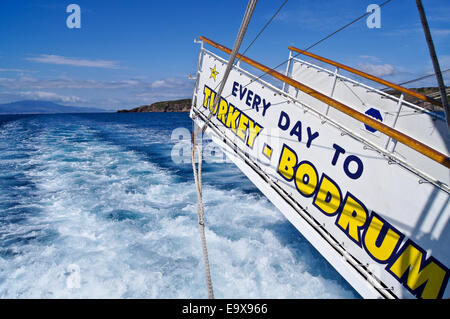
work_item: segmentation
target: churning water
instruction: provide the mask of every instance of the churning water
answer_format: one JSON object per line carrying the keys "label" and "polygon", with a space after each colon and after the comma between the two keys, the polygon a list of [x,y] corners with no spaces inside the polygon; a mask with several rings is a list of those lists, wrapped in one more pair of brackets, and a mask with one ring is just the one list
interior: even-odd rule
{"label": "churning water", "polygon": [[[206,298],[207,294],[196,208],[197,200],[190,163],[177,163],[171,160],[171,152],[177,141],[171,141],[172,129],[182,127],[191,129],[191,121],[186,113],[128,113],[124,114],[31,115],[0,116],[0,298]],[[219,298],[360,298],[357,294],[284,217],[233,164],[225,163],[205,163],[203,167],[203,193],[206,216],[206,235],[215,295]]]}

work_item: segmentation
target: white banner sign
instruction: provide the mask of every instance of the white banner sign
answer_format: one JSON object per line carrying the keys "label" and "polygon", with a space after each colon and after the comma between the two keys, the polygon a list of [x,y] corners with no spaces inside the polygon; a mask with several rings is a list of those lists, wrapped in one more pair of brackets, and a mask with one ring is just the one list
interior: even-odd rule
{"label": "white banner sign", "polygon": [[231,72],[217,106],[213,108],[213,102],[227,62],[204,49],[200,62],[191,115],[195,122],[202,128],[209,113],[214,113],[206,131],[234,162],[289,220],[362,296],[368,298],[450,298],[447,286],[449,275],[449,221],[449,194],[429,183],[420,183],[417,175],[397,164],[391,162],[313,110],[302,104],[309,101],[289,98],[280,90],[242,70],[234,68]]}

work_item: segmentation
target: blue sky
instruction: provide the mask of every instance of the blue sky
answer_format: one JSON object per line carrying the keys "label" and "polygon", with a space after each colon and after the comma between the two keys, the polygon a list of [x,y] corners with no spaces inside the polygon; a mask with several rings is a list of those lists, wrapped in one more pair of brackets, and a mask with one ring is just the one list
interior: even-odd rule
{"label": "blue sky", "polygon": [[[213,1],[87,0],[0,0],[0,103],[26,99],[51,100],[62,104],[98,107],[113,110],[128,108],[163,100],[191,97],[193,82],[186,77],[195,73],[199,46],[193,43],[194,38],[203,35],[232,48],[247,2],[246,0]],[[369,29],[364,19],[312,49],[312,52],[366,71],[397,83],[413,79],[432,72],[432,66],[414,0],[393,0],[381,9],[381,29]],[[384,2],[372,0],[333,0],[323,1],[289,0],[281,12],[251,48],[246,55],[270,67],[276,66],[287,58],[290,44],[303,49],[364,13],[369,4]],[[450,0],[423,0],[442,70],[450,68]],[[284,0],[259,0],[242,47],[246,47]],[[73,2],[81,7],[81,29],[68,29],[66,7]],[[433,78],[413,86],[436,84]],[[450,80],[448,72],[445,77],[447,86]]]}

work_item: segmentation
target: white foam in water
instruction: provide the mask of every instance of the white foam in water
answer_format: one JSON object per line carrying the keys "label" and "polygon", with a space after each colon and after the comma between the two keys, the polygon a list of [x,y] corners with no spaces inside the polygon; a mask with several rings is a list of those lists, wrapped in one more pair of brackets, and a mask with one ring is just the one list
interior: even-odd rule
{"label": "white foam in water", "polygon": [[[14,256],[0,257],[0,298],[207,298],[207,293],[204,275],[204,267],[196,211],[197,199],[194,185],[190,182],[177,182],[174,176],[148,161],[143,155],[96,138],[94,129],[66,124],[55,128],[46,128],[32,141],[36,151],[27,163],[31,168],[24,173],[36,186],[30,199],[22,198],[23,204],[37,208],[39,212],[27,216],[26,221],[2,230],[2,242],[6,238],[31,238],[13,245]],[[325,263],[305,245],[304,255],[288,245],[283,244],[273,227],[288,224],[283,216],[266,200],[256,195],[248,195],[235,191],[203,186],[207,230],[206,234],[215,296],[219,298],[356,298],[355,292],[334,275],[327,275],[313,270],[318,263]]]}

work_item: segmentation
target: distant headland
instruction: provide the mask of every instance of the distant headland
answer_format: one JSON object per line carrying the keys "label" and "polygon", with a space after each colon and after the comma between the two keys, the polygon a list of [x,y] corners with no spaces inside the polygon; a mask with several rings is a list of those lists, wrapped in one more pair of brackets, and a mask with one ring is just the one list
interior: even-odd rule
{"label": "distant headland", "polygon": [[192,99],[181,99],[179,100],[157,102],[150,105],[144,105],[128,110],[125,109],[116,111],[119,113],[138,112],[189,112],[192,104]]}

